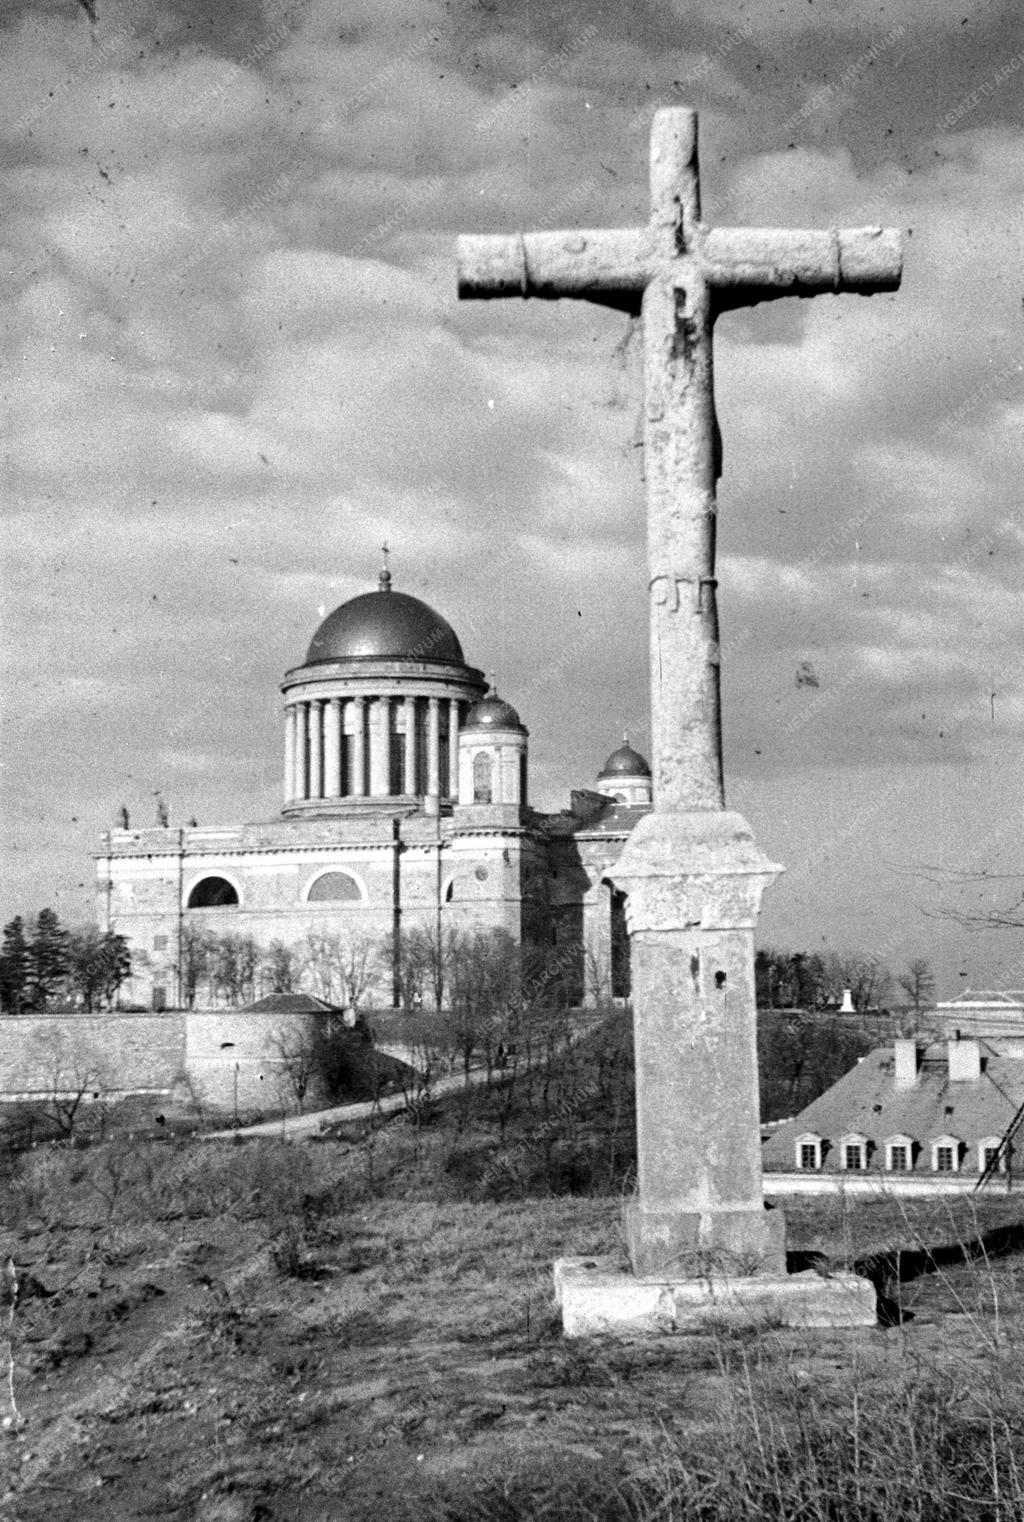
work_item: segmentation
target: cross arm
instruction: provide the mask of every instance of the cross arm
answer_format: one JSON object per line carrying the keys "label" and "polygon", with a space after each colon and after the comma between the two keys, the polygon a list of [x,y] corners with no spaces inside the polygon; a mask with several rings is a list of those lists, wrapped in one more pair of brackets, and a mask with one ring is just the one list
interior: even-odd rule
{"label": "cross arm", "polygon": [[825,292],[870,294],[898,289],[902,270],[902,237],[898,230],[876,227],[819,231],[742,228],[708,229],[700,239],[700,263],[707,283],[715,289],[714,304],[716,311],[797,294],[809,296]]}
{"label": "cross arm", "polygon": [[654,268],[650,236],[646,228],[629,228],[459,237],[457,248],[458,291],[459,299],[488,299],[504,297],[536,297],[542,299],[576,297],[638,313],[642,296]]}

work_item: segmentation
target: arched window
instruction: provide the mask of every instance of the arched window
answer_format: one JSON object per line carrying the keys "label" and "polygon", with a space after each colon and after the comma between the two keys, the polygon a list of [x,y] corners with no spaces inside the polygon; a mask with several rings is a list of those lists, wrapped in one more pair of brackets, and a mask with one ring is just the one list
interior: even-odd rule
{"label": "arched window", "polygon": [[361,901],[363,897],[359,884],[350,874],[340,871],[329,871],[316,878],[310,886],[306,896],[309,902]]}
{"label": "arched window", "polygon": [[223,877],[210,876],[202,879],[194,885],[189,895],[187,904],[188,908],[205,908],[237,906],[239,902],[238,892],[232,883]]}
{"label": "arched window", "polygon": [[490,804],[492,800],[492,776],[493,768],[491,755],[486,752],[479,752],[473,759],[473,798],[475,804]]}

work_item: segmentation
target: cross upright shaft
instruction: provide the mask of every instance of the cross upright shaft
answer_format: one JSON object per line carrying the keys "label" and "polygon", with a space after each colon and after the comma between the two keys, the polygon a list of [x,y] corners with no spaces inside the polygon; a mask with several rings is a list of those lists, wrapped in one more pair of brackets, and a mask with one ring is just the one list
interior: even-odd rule
{"label": "cross upright shaft", "polygon": [[646,227],[460,238],[458,248],[459,296],[470,300],[502,297],[581,298],[643,316],[650,631],[652,754],[655,808],[659,811],[723,808],[715,557],[716,494],[720,449],[713,394],[712,331],[718,312],[787,296],[845,292],[871,293],[898,288],[901,269],[900,233],[875,227],[821,231],[707,227],[701,222],[696,112],[682,108],[658,111],[651,130],[651,212]]}

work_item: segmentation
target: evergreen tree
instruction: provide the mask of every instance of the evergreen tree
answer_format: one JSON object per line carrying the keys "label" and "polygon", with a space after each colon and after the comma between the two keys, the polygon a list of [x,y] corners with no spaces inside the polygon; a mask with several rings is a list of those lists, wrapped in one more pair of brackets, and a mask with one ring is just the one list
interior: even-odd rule
{"label": "evergreen tree", "polygon": [[38,915],[30,950],[30,975],[33,1007],[44,1011],[59,994],[68,970],[68,936],[54,910],[45,907]]}
{"label": "evergreen tree", "polygon": [[6,1012],[17,1014],[25,1007],[29,999],[30,949],[25,935],[23,919],[17,916],[4,927],[2,944],[0,948],[0,1003]]}

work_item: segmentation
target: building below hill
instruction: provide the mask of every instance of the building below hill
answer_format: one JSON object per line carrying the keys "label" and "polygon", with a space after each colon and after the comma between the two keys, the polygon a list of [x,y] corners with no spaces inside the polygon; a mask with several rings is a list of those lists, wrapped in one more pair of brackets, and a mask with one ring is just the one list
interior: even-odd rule
{"label": "building below hill", "polygon": [[[553,948],[574,1002],[582,1002],[601,982],[613,997],[628,993],[628,952],[623,900],[607,876],[635,824],[652,805],[648,762],[626,742],[610,756],[592,788],[575,790],[567,811],[543,815],[529,805],[528,731],[517,713],[466,660],[451,624],[419,599],[393,590],[386,564],[376,589],[338,606],[316,630],[302,663],[285,674],[282,812],[270,820],[220,826],[131,828],[126,820],[106,833],[96,856],[99,924],[129,939],[134,974],[121,993],[123,1002],[154,1009],[191,1003],[195,994],[194,948],[206,937],[242,936],[267,952],[273,942],[301,953],[310,935],[323,932],[352,947],[396,943],[414,928],[440,941],[447,929],[505,931],[516,943]],[[390,1004],[397,985],[396,969],[383,968],[366,992],[371,1001]]]}
{"label": "building below hill", "polygon": [[951,1000],[938,1003],[930,1017],[930,1024],[937,1034],[949,1037],[983,1035],[993,1037],[1021,1037],[1024,1041],[1024,992],[1018,990],[998,991],[968,991]]}
{"label": "building below hill", "polygon": [[[1024,1038],[953,1038],[929,1045],[911,1037],[874,1050],[793,1119],[775,1128],[763,1148],[766,1194],[888,1189],[899,1194],[973,1190],[986,1172],[985,1188],[1006,1189],[1014,1183],[1015,1141],[1024,1113]],[[1024,1179],[1024,1157],[1016,1165],[1017,1176]]]}

